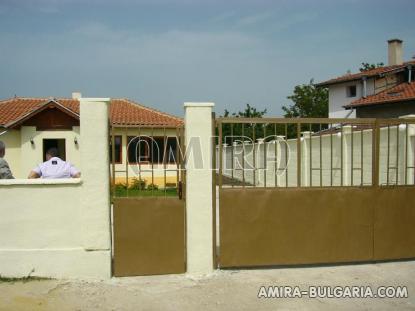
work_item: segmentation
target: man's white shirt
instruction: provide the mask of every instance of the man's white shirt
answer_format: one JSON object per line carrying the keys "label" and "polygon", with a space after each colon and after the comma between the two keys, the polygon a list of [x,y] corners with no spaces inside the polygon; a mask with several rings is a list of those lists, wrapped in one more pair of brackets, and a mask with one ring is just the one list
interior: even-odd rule
{"label": "man's white shirt", "polygon": [[75,176],[79,172],[73,165],[68,162],[66,162],[57,157],[54,157],[49,160],[40,164],[32,170],[36,173],[41,177],[47,179],[70,178]]}

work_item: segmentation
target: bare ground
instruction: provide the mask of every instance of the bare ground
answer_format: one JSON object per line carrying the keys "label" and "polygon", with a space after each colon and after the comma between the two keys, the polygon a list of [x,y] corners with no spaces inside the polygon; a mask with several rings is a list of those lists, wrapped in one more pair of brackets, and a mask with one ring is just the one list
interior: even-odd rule
{"label": "bare ground", "polygon": [[[208,277],[194,278],[184,275],[155,276],[126,278],[115,278],[105,281],[36,280],[25,282],[0,282],[0,310],[198,310],[332,310],[336,309],[345,310],[389,310],[393,309],[408,310],[415,310],[415,261],[402,262],[318,267],[303,267],[230,271],[219,271]],[[260,286],[286,286],[284,285],[299,286],[304,290],[310,285],[322,285],[345,286],[350,285],[369,286],[396,285],[408,287],[408,298],[394,299],[385,298],[381,299],[333,299],[288,298],[258,299],[257,297]]]}

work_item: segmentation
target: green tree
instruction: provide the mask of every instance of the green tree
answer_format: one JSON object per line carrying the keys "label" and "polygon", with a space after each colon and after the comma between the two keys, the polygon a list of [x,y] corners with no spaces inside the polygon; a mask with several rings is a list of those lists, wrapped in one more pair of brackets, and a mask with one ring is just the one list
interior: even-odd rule
{"label": "green tree", "polygon": [[[239,139],[238,136],[243,136],[251,138],[262,138],[264,130],[265,125],[261,124],[249,123],[242,124],[234,123],[224,123],[222,126],[222,142],[229,144],[232,144],[234,140]],[[259,110],[247,103],[244,110],[237,112],[230,113],[226,108],[222,117],[228,118],[261,118],[267,113],[267,109]],[[218,129],[216,131],[217,136],[219,134]]]}
{"label": "green tree", "polygon": [[285,114],[283,115],[287,118],[306,117],[328,117],[328,89],[326,88],[316,87],[312,78],[308,84],[304,84],[295,86],[293,94],[287,97],[288,99],[292,100],[294,104],[287,106],[283,106],[282,108]]}
{"label": "green tree", "polygon": [[[288,106],[283,106],[282,108],[284,112],[284,117],[289,118],[317,118],[321,117],[325,118],[328,117],[328,89],[315,86],[313,78],[309,83],[295,86],[293,94],[287,97],[289,99],[294,103]],[[297,137],[297,130],[296,125],[290,124],[283,134],[290,138]],[[310,130],[315,132],[327,127],[327,125],[320,125],[317,124],[313,125],[302,125],[301,131]]]}
{"label": "green tree", "polygon": [[365,62],[361,63],[362,66],[359,68],[360,72],[363,72],[374,69],[385,66],[383,62],[375,63],[377,64],[372,64]]}
{"label": "green tree", "polygon": [[223,117],[232,117],[251,118],[261,118],[266,114],[267,110],[265,109],[261,111],[256,108],[251,106],[250,104],[246,104],[246,106],[244,110],[243,111],[235,112],[231,114],[226,108]]}

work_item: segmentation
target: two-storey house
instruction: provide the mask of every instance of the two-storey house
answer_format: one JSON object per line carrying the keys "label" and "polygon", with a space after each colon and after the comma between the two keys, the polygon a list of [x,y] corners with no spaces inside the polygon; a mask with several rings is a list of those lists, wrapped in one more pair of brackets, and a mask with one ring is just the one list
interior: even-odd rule
{"label": "two-storey house", "polygon": [[399,117],[404,115],[415,114],[415,84],[414,80],[415,68],[415,60],[403,62],[402,40],[398,39],[392,39],[388,41],[388,65],[356,73],[351,73],[316,84],[320,87],[327,87],[329,91],[329,118],[346,118],[365,117],[382,118]]}

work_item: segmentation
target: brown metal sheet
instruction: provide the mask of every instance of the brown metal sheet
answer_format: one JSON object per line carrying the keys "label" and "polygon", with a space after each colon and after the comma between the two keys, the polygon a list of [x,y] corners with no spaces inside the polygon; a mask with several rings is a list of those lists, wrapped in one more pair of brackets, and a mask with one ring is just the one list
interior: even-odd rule
{"label": "brown metal sheet", "polygon": [[375,235],[374,248],[374,258],[377,260],[410,258],[415,258],[415,187],[407,186],[401,186],[397,187],[381,187],[378,191],[375,208],[375,218],[374,231]]}
{"label": "brown metal sheet", "polygon": [[372,188],[309,188],[267,189],[253,188],[237,189],[221,189],[220,194],[220,267],[264,266],[269,265],[302,264],[366,261],[373,259],[373,202],[375,194]]}
{"label": "brown metal sheet", "polygon": [[185,273],[185,212],[184,201],[177,198],[159,197],[141,197],[139,198],[114,198],[114,205],[113,219],[114,227],[114,263],[113,267],[115,276],[126,276]]}
{"label": "brown metal sheet", "polygon": [[232,267],[346,262],[415,258],[415,205],[413,201],[415,197],[415,188],[407,185],[397,187],[376,187],[354,188],[350,187],[267,189],[255,188],[235,189],[222,189],[220,193],[220,267]]}

